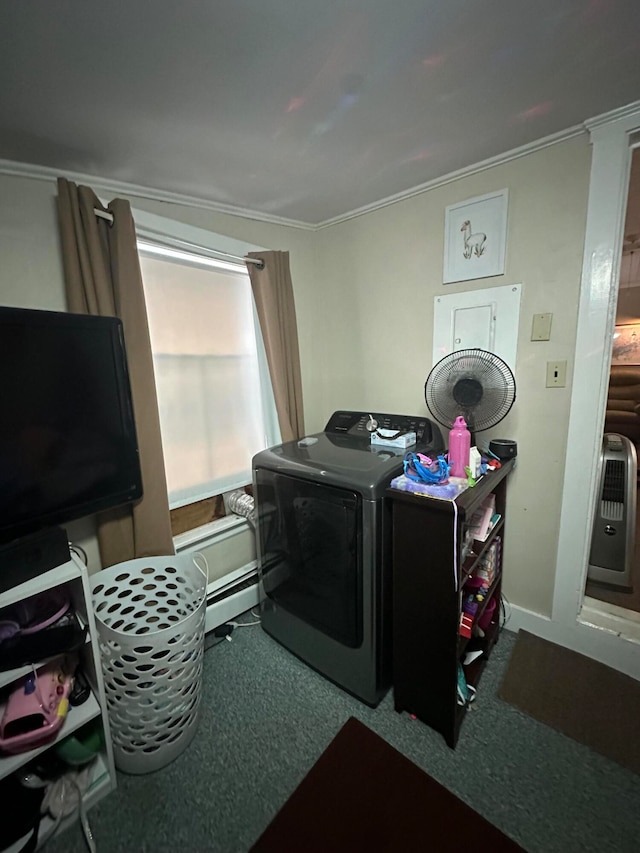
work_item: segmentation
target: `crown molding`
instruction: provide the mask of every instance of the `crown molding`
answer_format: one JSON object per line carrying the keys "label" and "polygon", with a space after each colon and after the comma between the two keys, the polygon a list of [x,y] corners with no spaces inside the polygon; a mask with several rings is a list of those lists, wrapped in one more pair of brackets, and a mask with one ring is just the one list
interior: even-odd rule
{"label": "crown molding", "polygon": [[58,177],[63,177],[76,183],[89,185],[98,193],[121,194],[126,196],[208,210],[213,212],[303,230],[312,231],[316,229],[315,225],[207,200],[202,198],[179,193],[146,187],[139,185],[61,169],[0,159],[0,174],[31,179],[55,182]]}
{"label": "crown molding", "polygon": [[630,117],[636,117],[640,115],[640,101],[636,101],[623,107],[613,110],[609,112],[586,120],[584,123],[585,128],[590,131],[601,126],[609,124],[615,121],[623,120]]}
{"label": "crown molding", "polygon": [[170,191],[160,190],[85,174],[0,159],[0,174],[50,181],[54,181],[61,176],[78,183],[88,184],[100,191],[208,210],[214,212],[307,231],[318,231],[362,216],[470,176],[531,154],[581,135],[594,127],[632,114],[640,108],[640,102],[628,106],[511,150],[447,174],[393,195],[327,220],[315,224],[283,218]]}
{"label": "crown molding", "polygon": [[586,133],[584,125],[577,125],[563,131],[556,133],[503,153],[431,180],[410,189],[354,210],[335,218],[320,223],[316,226],[316,230],[332,226],[411,198],[445,185],[520,158]]}

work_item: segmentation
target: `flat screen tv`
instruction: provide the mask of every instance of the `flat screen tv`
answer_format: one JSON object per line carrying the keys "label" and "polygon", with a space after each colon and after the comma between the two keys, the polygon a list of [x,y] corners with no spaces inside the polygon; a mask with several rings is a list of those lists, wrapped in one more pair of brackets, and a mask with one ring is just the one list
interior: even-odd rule
{"label": "flat screen tv", "polygon": [[142,497],[142,489],[138,450],[122,326],[117,318],[0,307],[0,545]]}

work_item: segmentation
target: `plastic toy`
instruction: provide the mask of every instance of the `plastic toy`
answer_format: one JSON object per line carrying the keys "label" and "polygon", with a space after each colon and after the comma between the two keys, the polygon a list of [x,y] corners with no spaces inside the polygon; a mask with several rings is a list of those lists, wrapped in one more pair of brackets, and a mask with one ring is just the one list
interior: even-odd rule
{"label": "plastic toy", "polygon": [[406,455],[403,463],[404,473],[409,479],[419,482],[429,484],[441,484],[448,482],[450,467],[442,455],[438,456],[435,460],[421,453],[408,452]]}
{"label": "plastic toy", "polygon": [[9,696],[0,725],[0,751],[11,754],[20,753],[46,744],[55,738],[65,719],[69,705],[68,698],[73,682],[72,673],[76,667],[69,660],[58,659],[33,672],[18,683]]}

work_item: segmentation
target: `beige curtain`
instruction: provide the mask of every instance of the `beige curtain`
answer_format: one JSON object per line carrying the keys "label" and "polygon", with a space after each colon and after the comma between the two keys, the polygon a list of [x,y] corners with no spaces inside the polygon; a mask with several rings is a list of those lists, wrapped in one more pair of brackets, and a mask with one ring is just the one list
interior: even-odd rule
{"label": "beige curtain", "polygon": [[[58,182],[58,209],[66,287],[67,307],[70,312],[119,317],[123,324],[142,472],[143,496],[140,502],[98,514],[98,537],[103,568],[136,557],[174,554],[152,358],[133,218],[128,201],[116,199],[105,209],[90,188],[78,185],[61,178]],[[94,210],[102,210],[112,215],[113,223],[97,217]]]}
{"label": "beige curtain", "polygon": [[264,265],[262,269],[251,263],[247,264],[267,357],[274,392],[279,424],[283,442],[297,439],[304,435],[304,417],[298,339],[294,297],[289,265],[289,253],[280,251],[250,252],[249,257],[261,260]]}

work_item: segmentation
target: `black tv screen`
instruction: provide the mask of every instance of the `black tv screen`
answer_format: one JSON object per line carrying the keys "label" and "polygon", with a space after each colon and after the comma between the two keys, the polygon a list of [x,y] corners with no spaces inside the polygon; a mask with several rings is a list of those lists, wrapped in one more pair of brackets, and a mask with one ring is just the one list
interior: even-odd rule
{"label": "black tv screen", "polygon": [[122,326],[117,318],[0,307],[0,542],[7,542],[49,526],[60,524],[140,498],[142,490],[138,450]]}

